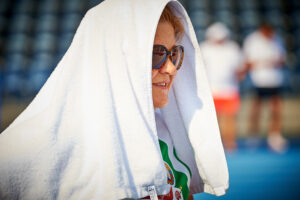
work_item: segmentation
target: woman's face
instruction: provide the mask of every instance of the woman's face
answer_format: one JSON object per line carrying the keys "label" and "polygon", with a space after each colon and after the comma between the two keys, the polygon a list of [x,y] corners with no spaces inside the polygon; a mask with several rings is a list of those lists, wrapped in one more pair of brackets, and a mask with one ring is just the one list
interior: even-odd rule
{"label": "woman's face", "polygon": [[[154,108],[155,109],[163,107],[168,104],[168,94],[171,87],[173,83],[173,81],[176,75],[177,71],[175,67],[169,57],[168,57],[167,61],[162,65],[160,69],[152,69],[152,93]],[[174,30],[172,26],[169,22],[160,22],[157,27],[156,33],[155,35],[154,44],[159,44],[164,46],[169,50],[170,50],[176,45],[175,34]]]}

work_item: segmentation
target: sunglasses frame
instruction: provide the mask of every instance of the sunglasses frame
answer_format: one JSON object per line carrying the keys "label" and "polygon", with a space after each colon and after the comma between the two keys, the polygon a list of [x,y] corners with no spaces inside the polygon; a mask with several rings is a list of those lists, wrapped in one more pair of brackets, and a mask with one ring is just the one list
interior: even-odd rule
{"label": "sunglasses frame", "polygon": [[174,65],[172,58],[172,51],[176,48],[180,48],[182,50],[182,54],[180,60],[180,62],[177,68],[176,69],[177,71],[181,68],[184,56],[184,47],[181,45],[177,45],[173,47],[171,51],[168,50],[164,45],[156,44],[152,46],[154,47],[153,48],[157,47],[161,47],[166,53],[167,54],[161,62],[154,66],[152,66],[152,69],[160,69],[163,65],[168,57],[171,57],[171,60]]}

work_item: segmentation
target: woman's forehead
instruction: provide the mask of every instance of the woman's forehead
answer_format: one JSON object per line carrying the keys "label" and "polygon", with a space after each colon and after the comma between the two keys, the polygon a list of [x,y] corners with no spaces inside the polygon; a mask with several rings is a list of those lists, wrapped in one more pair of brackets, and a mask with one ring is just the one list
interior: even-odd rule
{"label": "woman's forehead", "polygon": [[160,44],[165,46],[166,48],[171,49],[172,49],[173,46],[176,45],[175,32],[173,26],[168,22],[159,22],[157,27],[154,42],[154,44]]}

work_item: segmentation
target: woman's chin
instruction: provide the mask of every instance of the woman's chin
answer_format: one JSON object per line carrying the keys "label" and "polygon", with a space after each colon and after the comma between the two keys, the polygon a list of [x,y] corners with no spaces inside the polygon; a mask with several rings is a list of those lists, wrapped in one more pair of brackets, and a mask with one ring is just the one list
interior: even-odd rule
{"label": "woman's chin", "polygon": [[155,109],[165,107],[168,103],[168,99],[163,99],[165,100],[158,101],[154,101],[154,107]]}

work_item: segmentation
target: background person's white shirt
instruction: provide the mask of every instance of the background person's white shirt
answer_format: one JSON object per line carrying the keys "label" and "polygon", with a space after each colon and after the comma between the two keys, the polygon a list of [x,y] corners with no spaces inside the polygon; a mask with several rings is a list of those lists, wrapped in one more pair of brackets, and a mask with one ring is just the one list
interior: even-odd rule
{"label": "background person's white shirt", "polygon": [[231,41],[227,41],[222,44],[218,44],[208,41],[207,41],[200,44],[200,48],[203,54],[205,64],[210,85],[214,97],[219,97],[226,98],[238,93],[238,83],[237,79],[235,75],[238,68],[242,66],[242,54],[239,47],[236,43]]}
{"label": "background person's white shirt", "polygon": [[250,71],[250,76],[253,82],[254,86],[259,87],[267,88],[280,87],[283,81],[283,76],[280,68],[278,64],[284,55],[284,51],[283,53],[278,43],[276,43],[275,39],[271,40],[265,38],[262,34],[258,32],[254,32],[245,39],[244,48],[245,57],[248,62],[254,63]]}

